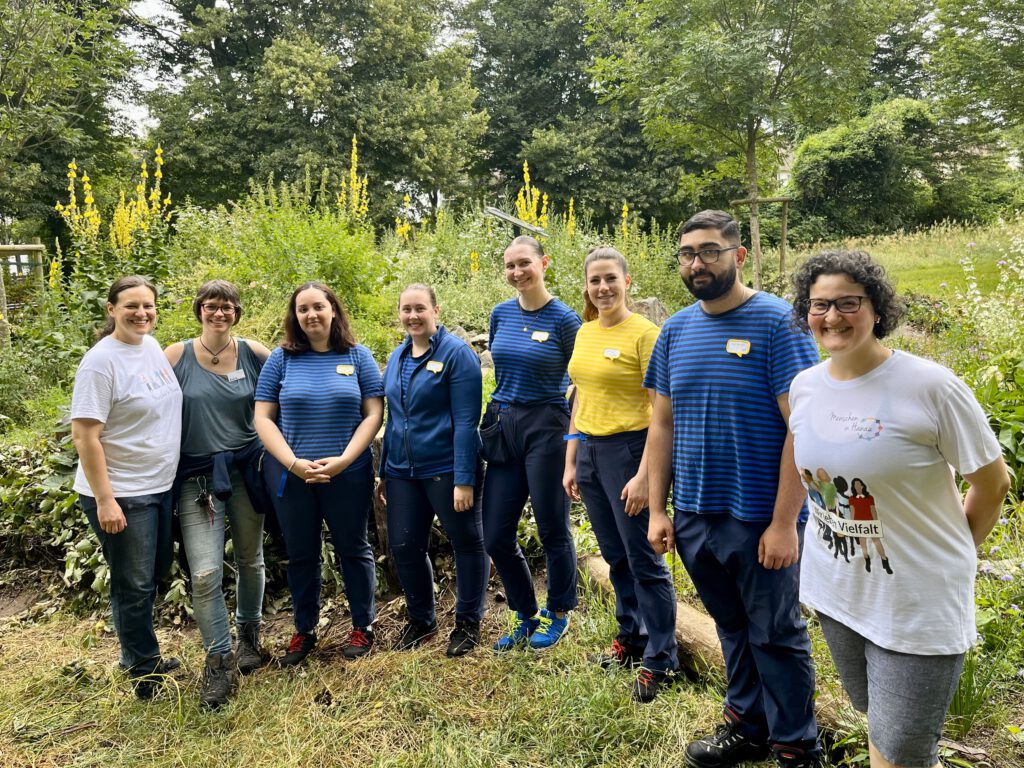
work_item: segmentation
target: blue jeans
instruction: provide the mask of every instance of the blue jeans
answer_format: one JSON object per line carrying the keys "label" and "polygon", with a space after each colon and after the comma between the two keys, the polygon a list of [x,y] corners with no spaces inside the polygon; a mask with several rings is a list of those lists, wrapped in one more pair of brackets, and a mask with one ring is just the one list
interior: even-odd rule
{"label": "blue jeans", "polygon": [[236,622],[240,624],[261,621],[265,576],[263,549],[263,516],[255,512],[249,500],[241,474],[236,469],[232,474],[232,496],[225,502],[211,496],[214,509],[212,520],[209,510],[196,504],[201,487],[208,489],[211,484],[210,477],[188,478],[182,482],[178,502],[178,512],[185,550],[192,575],[192,604],[195,618],[201,633],[205,651],[221,654],[231,651],[228,612],[222,587],[223,583],[225,527],[229,523],[237,574],[237,595]]}
{"label": "blue jeans", "polygon": [[287,577],[292,599],[296,632],[305,634],[314,632],[319,622],[321,586],[321,550],[323,538],[323,525],[326,521],[341,569],[354,627],[370,627],[375,617],[374,595],[376,586],[375,560],[368,538],[368,524],[374,480],[372,462],[344,471],[325,484],[309,484],[291,473],[267,452],[264,458],[264,471],[268,488],[279,490],[272,498],[284,538],[288,557]]}
{"label": "blue jeans", "polygon": [[170,490],[161,493],[116,499],[125,517],[126,527],[118,534],[106,534],[99,526],[95,497],[79,495],[80,504],[100,542],[110,575],[110,596],[113,622],[119,639],[121,654],[120,662],[134,678],[153,673],[160,658],[160,650],[154,627],[153,614],[157,585],[169,570],[172,559],[171,506],[172,494]]}
{"label": "blue jeans", "polygon": [[529,566],[517,540],[518,526],[528,497],[531,501],[533,513],[547,562],[548,580],[547,609],[554,612],[569,611],[577,606],[577,559],[569,518],[570,501],[562,486],[565,456],[564,436],[569,422],[568,412],[562,404],[544,404],[533,406],[510,406],[502,411],[501,420],[510,455],[509,462],[487,464],[483,491],[483,523],[486,549],[502,581],[510,608],[529,616],[537,614],[538,606]]}
{"label": "blue jeans", "polygon": [[436,514],[454,548],[456,569],[456,620],[477,623],[483,619],[484,602],[489,574],[489,561],[484,551],[480,496],[479,491],[475,491],[473,508],[462,513],[453,510],[454,474],[447,474],[426,479],[386,478],[388,540],[406,599],[409,620],[431,625],[436,619],[432,569],[428,549],[431,527]]}
{"label": "blue jeans", "polygon": [[[739,719],[741,731],[749,738],[796,747],[818,753],[817,729],[814,711],[815,676],[806,626],[799,605],[799,562],[783,569],[767,569],[758,563],[758,544],[769,522],[743,522],[727,514],[694,514],[676,510],[674,520],[676,548],[709,614],[715,621],[725,660],[727,679],[726,707]],[[804,524],[796,526],[802,551]]]}
{"label": "blue jeans", "polygon": [[675,635],[676,601],[673,581],[663,557],[655,553],[647,538],[650,511],[646,508],[636,516],[628,516],[620,496],[623,488],[637,473],[644,449],[646,429],[603,437],[590,437],[577,447],[576,480],[603,557],[609,565],[609,577],[615,590],[616,614],[619,629],[618,638],[624,645],[643,648],[643,666],[649,670],[662,672],[678,669],[678,649]]}

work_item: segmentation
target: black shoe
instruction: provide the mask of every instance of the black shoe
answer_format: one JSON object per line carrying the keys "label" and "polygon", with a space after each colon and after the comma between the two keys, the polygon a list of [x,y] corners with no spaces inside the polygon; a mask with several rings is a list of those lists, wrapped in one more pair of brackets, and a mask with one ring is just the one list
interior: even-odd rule
{"label": "black shoe", "polygon": [[650,703],[655,699],[660,689],[675,684],[677,678],[674,670],[658,671],[641,668],[633,685],[633,699],[640,703]]}
{"label": "black shoe", "polygon": [[480,622],[456,621],[455,629],[451,633],[446,651],[446,655],[451,658],[460,657],[468,653],[480,644],[481,634]]}
{"label": "black shoe", "polygon": [[642,663],[643,649],[624,644],[616,638],[607,652],[590,656],[588,660],[608,670],[620,667],[633,667],[638,666]]}
{"label": "black shoe", "polygon": [[893,573],[890,566],[887,558],[882,558],[881,561],[883,568],[887,574],[892,575]]}
{"label": "black shoe", "polygon": [[259,622],[247,622],[239,625],[237,629],[238,639],[235,655],[235,659],[239,673],[245,675],[250,673],[263,666],[265,662],[260,646],[260,640],[259,636],[260,626]]}
{"label": "black shoe", "polygon": [[134,693],[137,699],[144,701],[152,700],[160,691],[163,687],[164,683],[163,679],[157,675],[148,675],[132,679],[132,685]]}
{"label": "black shoe", "polygon": [[408,620],[399,637],[392,648],[397,651],[401,651],[412,650],[425,642],[437,634],[437,625],[436,620],[429,624]]}
{"label": "black shoe", "polygon": [[871,561],[870,557],[865,557],[864,559],[864,563],[866,572],[870,572],[871,570]]}
{"label": "black shoe", "polygon": [[776,765],[780,768],[821,768],[822,762],[820,754],[816,751],[810,752],[802,749],[781,744],[773,744],[772,753]]}
{"label": "black shoe", "polygon": [[279,666],[284,667],[288,667],[298,665],[306,659],[315,646],[317,639],[315,633],[294,633],[288,646],[288,650],[278,661]]}
{"label": "black shoe", "polygon": [[212,652],[207,655],[201,684],[200,699],[201,706],[207,709],[216,710],[227,702],[236,685],[235,668],[235,656],[230,652],[224,653]]}
{"label": "black shoe", "polygon": [[753,741],[742,734],[737,721],[729,719],[718,727],[714,733],[689,744],[685,751],[685,763],[692,768],[728,768],[744,761],[762,760],[768,756],[769,748],[767,744]]}
{"label": "black shoe", "polygon": [[354,627],[343,650],[344,657],[349,660],[355,660],[369,653],[372,647],[375,635],[373,629],[369,627],[361,628]]}

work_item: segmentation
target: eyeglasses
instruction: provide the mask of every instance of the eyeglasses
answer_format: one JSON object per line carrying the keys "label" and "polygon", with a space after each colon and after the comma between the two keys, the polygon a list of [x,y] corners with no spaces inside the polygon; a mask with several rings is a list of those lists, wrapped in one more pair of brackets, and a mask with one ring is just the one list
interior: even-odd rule
{"label": "eyeglasses", "polygon": [[233,305],[224,305],[209,303],[203,303],[201,306],[204,311],[209,314],[214,314],[219,311],[226,316],[234,315],[236,312],[236,307]]}
{"label": "eyeglasses", "polygon": [[862,302],[867,296],[852,296],[843,296],[833,300],[817,299],[810,299],[808,302],[808,314],[812,316],[822,316],[828,313],[830,307],[835,306],[838,312],[846,314],[856,313],[861,308]]}
{"label": "eyeglasses", "polygon": [[716,263],[724,252],[738,249],[739,245],[722,248],[709,248],[696,251],[679,249],[675,255],[678,262],[681,266],[691,266],[698,256],[702,263],[706,265]]}

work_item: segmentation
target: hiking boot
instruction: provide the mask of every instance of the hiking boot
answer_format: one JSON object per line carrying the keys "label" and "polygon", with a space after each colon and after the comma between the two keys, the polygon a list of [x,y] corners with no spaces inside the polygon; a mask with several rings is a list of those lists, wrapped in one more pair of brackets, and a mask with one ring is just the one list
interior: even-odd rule
{"label": "hiking boot", "polygon": [[292,637],[287,651],[278,661],[279,666],[284,667],[288,667],[297,665],[304,661],[313,649],[317,639],[315,633],[295,633]]}
{"label": "hiking boot", "polygon": [[408,620],[399,637],[392,648],[397,651],[401,651],[412,650],[425,642],[437,634],[437,625],[436,620],[428,624],[416,621]]}
{"label": "hiking boot", "polygon": [[214,710],[226,704],[235,687],[236,682],[235,671],[235,656],[230,652],[224,653],[212,652],[207,655],[201,683],[200,698],[200,703],[203,708]]}
{"label": "hiking boot", "polygon": [[772,744],[772,755],[776,764],[780,768],[821,768],[822,762],[820,754],[816,751],[810,751],[782,744]]}
{"label": "hiking boot", "polygon": [[344,657],[349,660],[355,660],[369,653],[372,647],[375,635],[372,627],[358,628],[353,627],[343,651]]}
{"label": "hiking boot", "polygon": [[479,622],[457,621],[455,627],[450,636],[446,654],[450,658],[460,657],[468,653],[480,644],[481,635]]}
{"label": "hiking boot", "polygon": [[567,611],[560,619],[555,612],[544,609],[540,610],[540,624],[536,631],[529,637],[529,646],[537,651],[547,649],[557,644],[567,631],[569,623],[569,615]]}
{"label": "hiking boot", "polygon": [[629,646],[615,639],[609,650],[604,653],[590,656],[589,661],[600,666],[604,669],[610,670],[620,667],[632,667],[639,666],[642,662],[643,651],[636,646]]}
{"label": "hiking boot", "polygon": [[685,764],[691,768],[728,768],[742,762],[765,759],[770,752],[767,744],[754,741],[741,733],[739,720],[727,716],[726,722],[718,726],[713,733],[687,745],[685,752]]}
{"label": "hiking boot", "polygon": [[493,650],[500,653],[505,652],[521,647],[525,647],[528,643],[530,638],[540,625],[540,616],[527,617],[521,612],[517,612],[513,626],[506,634],[501,636],[493,646]]}
{"label": "hiking boot", "polygon": [[260,640],[259,636],[260,626],[259,622],[248,622],[239,625],[237,631],[238,635],[235,656],[237,667],[240,674],[245,675],[250,673],[264,665],[265,661],[260,646]]}
{"label": "hiking boot", "polygon": [[653,701],[661,688],[673,685],[677,678],[674,670],[658,671],[641,668],[633,685],[633,699],[640,703],[649,703]]}

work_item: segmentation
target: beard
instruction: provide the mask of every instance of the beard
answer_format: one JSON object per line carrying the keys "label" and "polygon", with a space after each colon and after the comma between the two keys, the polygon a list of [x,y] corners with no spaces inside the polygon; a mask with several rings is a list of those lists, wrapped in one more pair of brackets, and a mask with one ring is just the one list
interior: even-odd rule
{"label": "beard", "polygon": [[[694,297],[699,300],[710,301],[716,300],[727,293],[737,281],[737,272],[736,265],[732,264],[726,271],[719,275],[706,271],[696,275],[692,273],[683,279],[684,284]],[[705,276],[710,278],[699,287],[694,286],[694,279],[699,276]]]}

